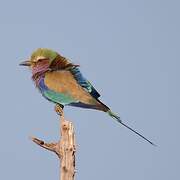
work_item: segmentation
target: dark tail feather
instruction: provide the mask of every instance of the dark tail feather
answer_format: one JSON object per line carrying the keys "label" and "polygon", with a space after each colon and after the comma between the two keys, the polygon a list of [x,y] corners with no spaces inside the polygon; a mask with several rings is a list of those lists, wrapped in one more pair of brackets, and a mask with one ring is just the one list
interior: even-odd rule
{"label": "dark tail feather", "polygon": [[123,123],[119,116],[118,116],[110,110],[106,112],[111,116],[111,117],[116,119],[117,121],[130,130],[135,133],[142,138],[148,142],[152,145],[156,146],[153,142],[149,140],[139,133],[127,125]]}

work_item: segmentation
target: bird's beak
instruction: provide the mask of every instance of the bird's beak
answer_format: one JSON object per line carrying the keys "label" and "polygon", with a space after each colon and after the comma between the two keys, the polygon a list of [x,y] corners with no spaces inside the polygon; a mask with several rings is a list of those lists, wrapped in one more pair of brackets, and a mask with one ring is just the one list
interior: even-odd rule
{"label": "bird's beak", "polygon": [[19,64],[21,66],[31,66],[31,61],[27,60],[28,61],[24,61]]}

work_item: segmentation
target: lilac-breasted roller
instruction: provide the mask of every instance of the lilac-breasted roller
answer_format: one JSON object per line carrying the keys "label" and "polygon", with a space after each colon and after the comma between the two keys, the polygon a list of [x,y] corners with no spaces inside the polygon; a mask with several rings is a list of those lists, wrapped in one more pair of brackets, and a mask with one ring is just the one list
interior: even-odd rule
{"label": "lilac-breasted roller", "polygon": [[39,48],[32,53],[31,58],[27,61],[22,62],[20,65],[29,66],[32,71],[32,78],[36,86],[39,90],[42,95],[48,100],[63,107],[68,105],[78,107],[99,110],[105,112],[120,123],[150,143],[150,144],[154,145],[152,142],[130,127],[123,123],[119,116],[112,112],[109,107],[102,103],[99,99],[100,95],[97,91],[92,85],[82,74],[79,69],[79,65],[74,64],[68,59],[62,56],[58,53],[52,50],[44,48]]}

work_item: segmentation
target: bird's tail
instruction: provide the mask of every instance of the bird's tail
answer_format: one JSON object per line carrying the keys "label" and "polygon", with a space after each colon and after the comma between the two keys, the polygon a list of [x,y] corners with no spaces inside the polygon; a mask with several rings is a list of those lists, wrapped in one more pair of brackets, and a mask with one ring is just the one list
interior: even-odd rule
{"label": "bird's tail", "polygon": [[121,124],[136,134],[151,144],[155,146],[156,146],[153,142],[149,140],[139,133],[124,123],[122,121],[119,116],[114,113],[110,110],[107,111],[107,112],[110,116],[116,120]]}

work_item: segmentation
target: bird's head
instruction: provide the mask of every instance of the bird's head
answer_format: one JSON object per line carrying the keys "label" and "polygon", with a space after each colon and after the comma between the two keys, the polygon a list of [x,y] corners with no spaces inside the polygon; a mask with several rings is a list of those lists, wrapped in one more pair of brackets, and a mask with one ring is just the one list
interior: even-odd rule
{"label": "bird's head", "polygon": [[50,66],[50,65],[54,59],[58,56],[58,53],[52,50],[44,48],[40,48],[36,50],[32,53],[32,54],[29,60],[25,61],[19,64],[23,66],[28,66],[32,69],[40,67],[46,65],[46,66]]}
{"label": "bird's head", "polygon": [[79,66],[72,63],[66,58],[62,56],[56,52],[50,49],[44,48],[40,48],[36,50],[35,50],[32,54],[29,60],[25,61],[19,64],[23,66],[28,66],[32,70],[32,74],[35,75],[39,74],[40,73],[45,72],[49,70],[58,70]]}

